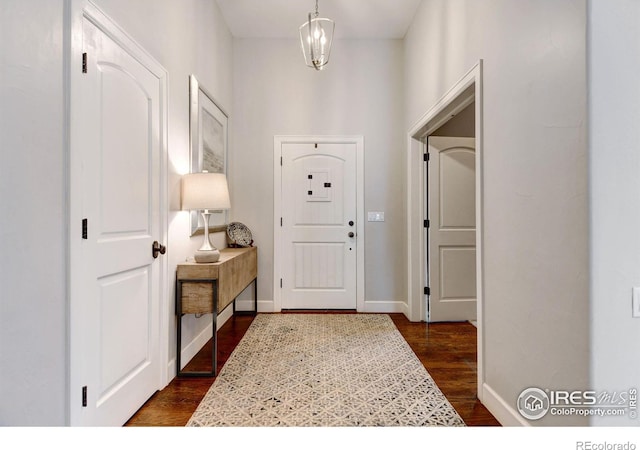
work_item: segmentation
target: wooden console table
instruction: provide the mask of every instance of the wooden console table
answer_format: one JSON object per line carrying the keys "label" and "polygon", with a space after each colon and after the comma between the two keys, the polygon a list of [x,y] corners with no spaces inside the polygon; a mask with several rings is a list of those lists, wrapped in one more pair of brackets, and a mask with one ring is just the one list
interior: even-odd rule
{"label": "wooden console table", "polygon": [[[177,377],[188,377],[216,376],[217,362],[217,316],[228,306],[233,302],[234,314],[248,313],[257,314],[257,247],[246,247],[244,248],[225,248],[220,251],[221,255],[219,261],[212,263],[201,263],[189,262],[178,264],[176,275],[177,352],[176,357]],[[183,372],[181,366],[182,314],[206,314],[211,313],[213,317],[212,332],[212,372]],[[235,311],[235,298],[254,281],[254,311]]]}

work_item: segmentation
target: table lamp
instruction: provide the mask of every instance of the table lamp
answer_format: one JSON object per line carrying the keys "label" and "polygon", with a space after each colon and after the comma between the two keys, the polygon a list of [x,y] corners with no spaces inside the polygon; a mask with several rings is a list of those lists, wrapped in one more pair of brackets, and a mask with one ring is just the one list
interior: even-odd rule
{"label": "table lamp", "polygon": [[225,174],[219,173],[209,173],[205,171],[201,173],[193,173],[184,175],[182,179],[182,210],[201,210],[204,223],[204,240],[202,245],[196,252],[194,256],[196,262],[201,263],[209,263],[218,261],[220,254],[219,250],[211,244],[209,236],[209,218],[212,212],[228,209],[230,208],[230,200],[227,181]]}

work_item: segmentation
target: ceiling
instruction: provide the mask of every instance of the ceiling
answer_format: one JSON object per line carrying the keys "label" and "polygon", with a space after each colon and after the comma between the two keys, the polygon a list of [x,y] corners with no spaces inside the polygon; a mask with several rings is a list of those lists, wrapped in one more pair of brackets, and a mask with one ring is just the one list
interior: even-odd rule
{"label": "ceiling", "polygon": [[[335,21],[335,39],[402,39],[409,27],[421,0],[319,0],[319,15]],[[298,27],[306,21],[308,13],[315,11],[315,0],[216,0],[233,36],[239,38],[287,38],[298,39]]]}

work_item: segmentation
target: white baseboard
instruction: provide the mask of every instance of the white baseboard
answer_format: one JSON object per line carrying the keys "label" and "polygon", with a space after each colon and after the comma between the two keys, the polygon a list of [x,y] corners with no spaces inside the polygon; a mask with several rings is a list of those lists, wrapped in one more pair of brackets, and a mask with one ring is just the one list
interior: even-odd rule
{"label": "white baseboard", "polygon": [[[212,337],[211,330],[211,319],[209,319],[207,326],[193,339],[183,347],[181,355],[181,360],[183,367],[193,358]],[[233,307],[229,306],[218,315],[217,320],[217,331],[233,316]],[[167,379],[170,380],[176,377],[176,359],[174,358],[169,361],[169,363],[167,367],[168,375]]]}
{"label": "white baseboard", "polygon": [[399,301],[365,301],[364,308],[363,312],[368,313],[402,313],[408,316],[408,307],[407,303]]}
{"label": "white baseboard", "polygon": [[229,305],[226,309],[222,311],[222,313],[218,315],[217,320],[217,330],[218,330],[232,317],[233,313],[233,306]]}
{"label": "white baseboard", "polygon": [[485,382],[483,385],[483,390],[482,403],[500,423],[503,426],[509,426],[513,427],[518,426],[530,427],[531,425],[507,402],[501,397],[490,387]]}
{"label": "white baseboard", "polygon": [[[254,309],[254,300],[252,299],[236,299],[235,304],[236,302],[236,311],[253,311]],[[258,304],[258,310],[260,310],[260,301]]]}
{"label": "white baseboard", "polygon": [[[364,306],[363,313],[403,313],[408,317],[408,306],[406,302],[398,301],[365,301]],[[274,301],[270,300],[258,300],[258,312],[274,312]],[[237,303],[237,310],[253,310],[253,300],[245,300]]]}
{"label": "white baseboard", "polygon": [[210,321],[205,328],[192,340],[185,345],[183,347],[181,354],[181,361],[182,365],[181,370],[193,358],[212,337]]}
{"label": "white baseboard", "polygon": [[276,312],[274,308],[275,308],[275,302],[272,300],[258,300],[257,304],[258,312],[265,313],[269,313]]}

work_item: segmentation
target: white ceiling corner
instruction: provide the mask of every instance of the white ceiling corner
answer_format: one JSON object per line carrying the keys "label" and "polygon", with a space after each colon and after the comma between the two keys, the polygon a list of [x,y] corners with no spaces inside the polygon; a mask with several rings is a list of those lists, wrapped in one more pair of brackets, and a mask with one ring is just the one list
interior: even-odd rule
{"label": "white ceiling corner", "polygon": [[[335,39],[403,39],[422,0],[319,0],[319,12],[321,17],[326,17],[336,21]],[[315,0],[216,0],[233,36],[239,38],[285,38],[298,39],[298,27],[306,21],[307,13],[315,11]]]}

